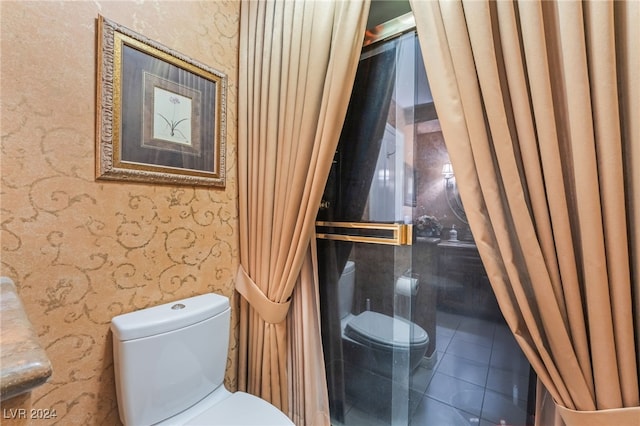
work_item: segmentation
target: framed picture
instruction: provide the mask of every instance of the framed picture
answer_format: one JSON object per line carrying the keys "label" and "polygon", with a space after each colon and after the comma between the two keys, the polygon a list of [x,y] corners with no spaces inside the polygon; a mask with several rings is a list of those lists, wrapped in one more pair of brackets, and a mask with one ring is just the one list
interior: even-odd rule
{"label": "framed picture", "polygon": [[226,75],[172,50],[99,15],[98,25],[96,179],[224,187],[225,183],[226,98],[227,82]]}

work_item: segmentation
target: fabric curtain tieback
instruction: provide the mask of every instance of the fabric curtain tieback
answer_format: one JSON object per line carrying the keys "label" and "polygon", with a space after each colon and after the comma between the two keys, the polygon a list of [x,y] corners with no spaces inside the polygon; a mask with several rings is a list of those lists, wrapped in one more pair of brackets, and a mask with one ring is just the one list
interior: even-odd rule
{"label": "fabric curtain tieback", "polygon": [[635,407],[612,409],[606,409],[594,411],[578,411],[567,408],[557,403],[556,408],[562,419],[567,426],[600,426],[623,425],[636,425],[640,424],[640,407]]}
{"label": "fabric curtain tieback", "polygon": [[289,309],[290,299],[286,302],[280,303],[272,301],[266,296],[246,272],[244,268],[240,264],[236,277],[236,289],[248,302],[253,309],[257,311],[260,316],[265,322],[275,324],[279,323],[285,320]]}

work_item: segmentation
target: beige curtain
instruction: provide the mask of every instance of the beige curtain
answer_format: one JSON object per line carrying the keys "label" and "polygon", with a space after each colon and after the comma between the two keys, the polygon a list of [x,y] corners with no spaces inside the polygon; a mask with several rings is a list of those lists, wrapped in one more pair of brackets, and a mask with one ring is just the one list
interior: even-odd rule
{"label": "beige curtain", "polygon": [[541,381],[537,424],[598,425],[639,425],[640,305],[640,77],[640,1],[461,1],[413,1],[412,6],[434,100],[469,222],[503,314]]}
{"label": "beige curtain", "polygon": [[[238,123],[239,133],[238,150],[240,248],[240,265],[235,285],[240,295],[239,388],[268,400],[285,412],[298,424],[329,424],[328,401],[318,317],[317,282],[310,243],[313,236],[315,219],[346,112],[363,39],[369,2],[305,1],[244,1],[241,6]],[[295,308],[289,314],[292,297]]]}

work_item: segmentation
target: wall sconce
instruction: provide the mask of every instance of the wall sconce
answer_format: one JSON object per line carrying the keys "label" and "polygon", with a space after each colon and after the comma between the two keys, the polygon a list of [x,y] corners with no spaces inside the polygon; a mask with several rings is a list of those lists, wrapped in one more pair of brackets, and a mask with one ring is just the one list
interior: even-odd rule
{"label": "wall sconce", "polygon": [[466,216],[458,190],[455,177],[451,163],[448,162],[443,165],[442,170],[444,185],[444,194],[448,204],[455,216],[463,222],[469,224]]}
{"label": "wall sconce", "polygon": [[454,177],[454,175],[451,163],[445,163],[442,168],[442,174],[447,188],[451,188],[453,184],[452,180]]}

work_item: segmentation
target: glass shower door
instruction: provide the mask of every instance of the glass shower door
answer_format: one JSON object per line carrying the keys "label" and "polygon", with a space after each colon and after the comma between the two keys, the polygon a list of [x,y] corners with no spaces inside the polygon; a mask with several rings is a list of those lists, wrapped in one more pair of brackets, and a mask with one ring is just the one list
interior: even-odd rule
{"label": "glass shower door", "polygon": [[367,45],[363,49],[347,115],[317,219],[318,250],[322,332],[332,425],[409,425],[530,424],[535,393],[529,365],[503,319],[467,221],[431,94],[416,34],[410,27],[397,37]]}
{"label": "glass shower door", "polygon": [[[347,116],[318,217],[317,225],[323,340],[333,424],[408,424],[411,413],[420,400],[421,394],[411,390],[412,376],[433,350],[428,331],[436,327],[428,322],[428,315],[417,315],[415,306],[422,289],[422,279],[429,271],[419,273],[413,258],[413,218],[416,207],[413,170],[414,146],[414,108],[416,101],[416,59],[417,39],[413,32],[363,50]],[[428,303],[421,307],[421,312],[429,308]]]}

